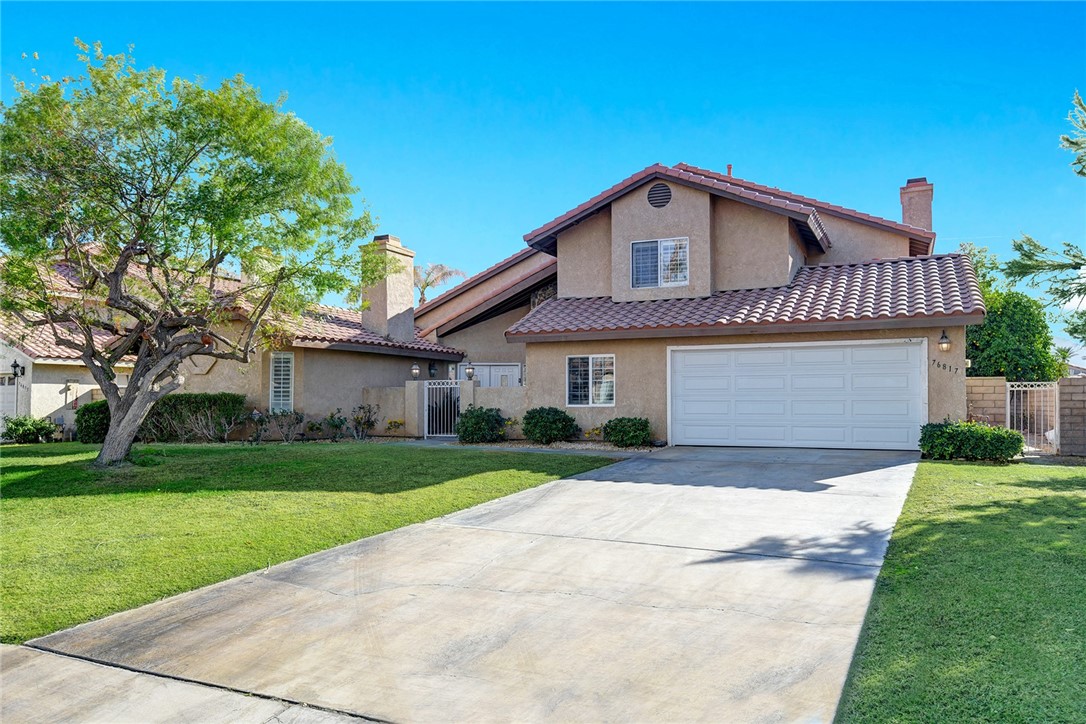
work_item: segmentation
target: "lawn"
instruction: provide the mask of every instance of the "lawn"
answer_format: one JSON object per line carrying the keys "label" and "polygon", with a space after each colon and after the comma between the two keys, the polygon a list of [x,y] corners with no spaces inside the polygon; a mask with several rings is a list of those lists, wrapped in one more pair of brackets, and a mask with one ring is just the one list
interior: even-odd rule
{"label": "lawn", "polygon": [[271,445],[172,445],[136,447],[134,466],[104,473],[87,466],[97,453],[94,447],[72,443],[0,448],[0,641],[15,643],[340,544],[460,510],[476,504],[610,463],[606,458],[517,452],[494,452],[367,443]]}
{"label": "lawn", "polygon": [[997,721],[1001,722],[1086,721],[1086,468],[1028,464],[1004,466],[923,462],[919,470],[889,546],[838,713],[840,722],[924,722]]}

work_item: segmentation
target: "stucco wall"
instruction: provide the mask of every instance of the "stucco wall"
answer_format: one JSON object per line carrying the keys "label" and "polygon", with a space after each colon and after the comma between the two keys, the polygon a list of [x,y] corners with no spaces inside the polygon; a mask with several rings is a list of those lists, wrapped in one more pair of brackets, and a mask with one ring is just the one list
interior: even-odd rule
{"label": "stucco wall", "polygon": [[[417,360],[407,357],[356,353],[339,351],[294,348],[296,352],[303,351],[304,369],[300,375],[296,370],[296,390],[300,388],[303,393],[300,403],[296,391],[295,408],[304,412],[310,417],[321,417],[340,408],[345,414],[362,402],[362,389],[370,387],[395,387],[411,379],[410,367]],[[438,361],[438,378],[447,377],[447,361]],[[418,363],[422,370],[422,375],[426,376],[429,361],[420,359]],[[296,353],[296,366],[299,357]]]}
{"label": "stucco wall", "polygon": [[[520,422],[523,422],[524,413],[529,409],[527,402],[527,387],[475,387],[473,393],[473,403],[479,407],[498,408],[507,419],[516,419]],[[507,427],[507,439],[523,439],[520,425]]]}
{"label": "stucco wall", "polygon": [[190,358],[180,368],[186,380],[180,392],[189,393],[232,392],[244,394],[247,400],[247,405],[262,409],[268,406],[267,394],[262,384],[261,368],[267,365],[267,353],[258,349],[252,356],[252,361],[248,364],[226,360],[216,360],[205,357]]}
{"label": "stucco wall", "polygon": [[557,245],[558,257],[558,297],[594,297],[611,295],[612,275],[611,243],[612,239],[612,216],[610,208],[606,208],[595,215],[559,235]]}
{"label": "stucco wall", "polygon": [[812,254],[807,261],[811,264],[830,263],[853,263],[879,259],[887,259],[909,256],[909,242],[906,236],[879,229],[824,213],[820,215],[833,246],[825,254]]}
{"label": "stucco wall", "polygon": [[[706,192],[675,184],[668,184],[672,193],[671,202],[661,208],[655,208],[647,201],[647,192],[654,183],[648,183],[631,191],[612,202],[611,234],[611,265],[612,297],[616,302],[653,299],[703,297],[711,294],[710,213],[710,195]],[[631,242],[662,238],[689,237],[689,283],[685,286],[641,288],[631,288]]]}
{"label": "stucco wall", "polygon": [[[29,414],[35,417],[52,419],[63,418],[65,428],[74,428],[76,407],[91,402],[93,398],[93,393],[99,389],[89,371],[83,365],[65,365],[41,363],[34,363],[20,382],[24,382],[19,391],[20,396],[19,405],[21,414]],[[75,380],[74,384],[68,384],[68,380]]]}
{"label": "stucco wall", "polygon": [[496,362],[525,363],[525,343],[507,343],[504,332],[528,313],[530,308],[526,305],[489,320],[474,325],[458,332],[440,337],[438,341],[442,344],[463,351],[472,362],[479,363]]}
{"label": "stucco wall", "polygon": [[718,197],[712,199],[712,291],[771,287],[785,285],[791,278],[794,245],[789,236],[790,221],[788,217],[746,204]]}
{"label": "stucco wall", "polygon": [[379,405],[379,421],[377,426],[371,433],[375,435],[401,437],[406,435],[405,428],[401,426],[397,431],[389,431],[387,425],[390,420],[397,420],[403,422],[405,418],[405,385],[401,385],[393,387],[371,387],[362,389],[362,400],[364,404]]}
{"label": "stucco wall", "polygon": [[[964,326],[945,329],[953,345],[949,352],[940,352],[936,343],[944,328],[932,328],[824,333],[663,338],[638,340],[609,340],[556,343],[532,343],[527,346],[528,407],[553,406],[566,409],[585,430],[619,416],[646,417],[651,421],[654,438],[665,439],[667,431],[667,346],[692,345],[779,343],[881,339],[927,338],[928,411],[929,421],[940,421],[944,418],[962,419],[966,418],[966,397],[964,355]],[[615,407],[567,407],[565,397],[566,356],[576,354],[615,354]],[[932,360],[939,361],[940,367],[932,366]],[[950,369],[941,369],[944,362]]]}

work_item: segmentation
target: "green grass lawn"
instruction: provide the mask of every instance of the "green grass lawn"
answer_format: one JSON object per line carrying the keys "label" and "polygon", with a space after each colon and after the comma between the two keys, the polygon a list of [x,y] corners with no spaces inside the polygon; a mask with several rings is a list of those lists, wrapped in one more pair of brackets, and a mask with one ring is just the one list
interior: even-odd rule
{"label": "green grass lawn", "polygon": [[889,546],[838,713],[839,722],[1086,722],[1086,468],[1023,464],[1000,467],[974,464],[923,462],[919,470]]}
{"label": "green grass lawn", "polygon": [[366,443],[271,445],[252,447],[237,445],[137,446],[134,466],[104,473],[87,466],[97,453],[96,447],[72,443],[0,447],[0,641],[15,643],[320,550],[438,516],[609,463],[606,458],[517,452],[493,452]]}

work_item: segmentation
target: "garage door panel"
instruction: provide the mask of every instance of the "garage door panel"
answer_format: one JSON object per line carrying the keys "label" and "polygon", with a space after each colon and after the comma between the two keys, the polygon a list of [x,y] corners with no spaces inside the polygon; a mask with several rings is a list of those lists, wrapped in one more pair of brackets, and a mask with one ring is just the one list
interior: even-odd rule
{"label": "garage door panel", "polygon": [[678,350],[671,352],[671,440],[672,444],[916,449],[921,424],[926,421],[926,393],[921,343],[888,342],[866,345],[783,345],[772,348]]}

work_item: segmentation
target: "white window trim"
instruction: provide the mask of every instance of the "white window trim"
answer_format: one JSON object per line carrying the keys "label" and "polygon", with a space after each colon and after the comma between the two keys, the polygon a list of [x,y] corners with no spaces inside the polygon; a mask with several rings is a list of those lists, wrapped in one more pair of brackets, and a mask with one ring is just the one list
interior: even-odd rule
{"label": "white window trim", "polygon": [[[634,290],[642,289],[669,288],[689,286],[690,274],[690,248],[689,237],[674,237],[670,238],[650,239],[635,240],[630,242],[629,258],[630,262],[630,288]],[[634,261],[632,247],[640,243],[657,243],[657,286],[647,286],[637,287],[633,286]],[[663,274],[662,246],[664,242],[685,242],[687,251],[687,259],[686,280],[681,282],[663,282]]]}
{"label": "white window trim", "polygon": [[[270,357],[269,378],[269,412],[274,412],[278,409],[287,409],[287,411],[294,411],[295,371],[295,356],[293,352],[272,352]],[[274,377],[275,369],[275,360],[278,358],[290,358],[290,385],[289,408],[276,408],[274,398],[275,394],[275,381]]]}
{"label": "white window trim", "polygon": [[[565,385],[565,399],[566,407],[582,408],[583,407],[615,407],[615,402],[617,399],[617,368],[615,364],[615,355],[613,354],[575,354],[566,356]],[[603,358],[608,356],[612,361],[612,367],[615,378],[614,382],[615,386],[610,403],[595,403],[591,402],[592,396],[592,388],[593,360],[596,358]],[[585,358],[586,356],[589,360],[589,396],[590,402],[586,404],[570,404],[569,399],[569,360],[573,358]]]}

